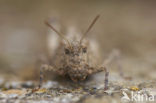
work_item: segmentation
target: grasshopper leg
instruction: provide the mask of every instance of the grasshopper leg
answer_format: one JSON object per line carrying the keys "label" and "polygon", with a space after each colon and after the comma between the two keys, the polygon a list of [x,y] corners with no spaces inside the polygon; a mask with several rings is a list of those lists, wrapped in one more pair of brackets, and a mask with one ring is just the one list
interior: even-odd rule
{"label": "grasshopper leg", "polygon": [[44,76],[44,71],[55,71],[54,67],[46,64],[42,64],[44,65],[41,65],[40,70],[40,75],[39,88],[41,88]]}

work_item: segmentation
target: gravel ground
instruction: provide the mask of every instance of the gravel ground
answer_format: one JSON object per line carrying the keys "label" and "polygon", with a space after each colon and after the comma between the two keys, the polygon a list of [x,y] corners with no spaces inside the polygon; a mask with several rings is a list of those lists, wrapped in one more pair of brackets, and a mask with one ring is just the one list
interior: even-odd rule
{"label": "gravel ground", "polygon": [[[109,83],[109,88],[108,90],[104,90],[104,82],[103,73],[99,73],[92,76],[90,79],[83,82],[79,83],[76,84],[68,80],[59,81],[49,80],[43,83],[43,84],[41,89],[34,89],[36,88],[38,83],[35,81],[7,81],[3,78],[1,76],[0,81],[0,88],[1,86],[0,93],[0,103],[90,103],[141,103],[146,103],[150,102],[145,100],[141,102],[133,101],[125,99],[122,98],[125,92],[128,96],[131,96],[131,92],[143,94],[147,94],[148,97],[152,96],[150,95],[156,96],[156,81],[152,80],[151,81],[143,82],[144,81],[140,79],[136,79],[134,80],[133,78],[129,79],[123,78],[118,75],[119,74],[113,73],[111,74],[109,78],[110,82]],[[151,102],[149,103],[153,103],[155,102]]]}

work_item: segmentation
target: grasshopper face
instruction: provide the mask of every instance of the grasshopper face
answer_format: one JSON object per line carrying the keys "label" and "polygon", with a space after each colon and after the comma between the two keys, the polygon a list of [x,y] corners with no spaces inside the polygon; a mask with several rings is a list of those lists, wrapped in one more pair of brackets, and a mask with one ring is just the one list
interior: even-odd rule
{"label": "grasshopper face", "polygon": [[87,47],[81,44],[79,43],[81,42],[73,42],[70,47],[65,47],[64,51],[65,55],[65,59],[67,67],[66,70],[67,68],[67,72],[71,79],[76,82],[76,81],[83,80],[86,78],[87,74],[87,67],[88,67],[87,63],[88,65],[87,60]]}

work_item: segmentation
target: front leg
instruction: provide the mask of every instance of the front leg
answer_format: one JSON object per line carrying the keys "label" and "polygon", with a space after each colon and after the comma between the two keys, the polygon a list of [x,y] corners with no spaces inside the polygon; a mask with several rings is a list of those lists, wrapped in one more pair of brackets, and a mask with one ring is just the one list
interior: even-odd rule
{"label": "front leg", "polygon": [[105,71],[105,78],[104,83],[105,81],[105,85],[104,89],[107,90],[108,88],[108,81],[109,83],[108,79],[109,75],[109,70],[108,72],[107,66],[112,63],[113,60],[117,60],[118,68],[120,72],[120,76],[124,76],[123,75],[121,68],[121,65],[119,61],[120,56],[120,52],[117,50],[113,50],[108,57],[103,63],[101,67],[101,68],[98,69],[97,72]]}
{"label": "front leg", "polygon": [[104,89],[105,90],[109,89],[108,88],[108,84],[109,80],[108,82],[109,73],[106,66],[105,67],[101,67],[101,70],[105,71],[105,75],[104,86],[105,84]]}
{"label": "front leg", "polygon": [[[104,89],[107,90],[108,88],[108,84],[109,80],[108,82],[109,72],[107,66],[112,63],[112,60],[113,62],[116,58],[118,60],[119,59],[119,54],[120,54],[118,50],[113,50],[111,54],[110,52],[110,54],[106,60],[105,60],[100,68],[98,66],[96,69],[92,68],[89,69],[89,74],[96,73],[100,72],[105,71],[105,75],[104,86],[105,84]],[[121,67],[120,62],[119,64],[119,60],[118,62],[119,70],[120,71],[121,71]],[[120,73],[120,75],[123,75],[123,73],[121,72]]]}
{"label": "front leg", "polygon": [[105,73],[104,87],[104,90],[107,90],[108,88],[108,80],[109,74],[108,70],[106,66],[102,66],[102,67],[99,68],[99,67],[96,68],[90,67],[88,71],[88,74],[92,74],[97,73],[104,71]]}
{"label": "front leg", "polygon": [[104,82],[104,90],[107,90],[108,88],[108,84],[109,80],[108,82],[109,72],[106,66],[103,66],[101,67],[96,70],[96,74],[97,72],[101,72],[104,71],[105,72],[105,76],[103,77],[105,77]]}
{"label": "front leg", "polygon": [[40,70],[40,75],[39,88],[41,88],[44,76],[44,73],[43,75],[44,71],[52,71],[56,72],[56,69],[52,66],[45,64],[43,65],[41,65]]}

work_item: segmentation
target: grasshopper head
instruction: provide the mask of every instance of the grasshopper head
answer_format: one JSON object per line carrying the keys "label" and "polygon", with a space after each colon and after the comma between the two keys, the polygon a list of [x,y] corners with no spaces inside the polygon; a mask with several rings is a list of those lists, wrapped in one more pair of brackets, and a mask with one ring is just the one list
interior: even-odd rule
{"label": "grasshopper head", "polygon": [[47,22],[45,22],[47,26],[48,26],[58,34],[62,39],[66,41],[67,45],[65,45],[64,50],[65,58],[64,62],[66,63],[64,68],[66,68],[68,74],[71,78],[73,81],[84,80],[87,76],[88,75],[87,71],[89,67],[87,61],[87,46],[84,45],[83,42],[84,39],[88,33],[95,23],[99,17],[99,15],[97,15],[90,25],[87,30],[84,34],[80,40],[80,41],[69,42],[67,38],[65,37],[59,32],[51,25]]}

